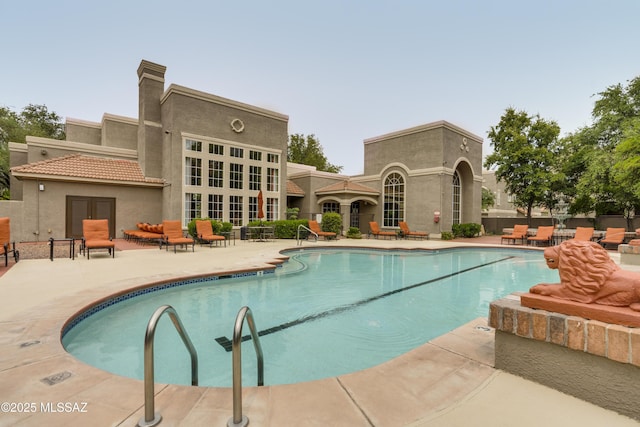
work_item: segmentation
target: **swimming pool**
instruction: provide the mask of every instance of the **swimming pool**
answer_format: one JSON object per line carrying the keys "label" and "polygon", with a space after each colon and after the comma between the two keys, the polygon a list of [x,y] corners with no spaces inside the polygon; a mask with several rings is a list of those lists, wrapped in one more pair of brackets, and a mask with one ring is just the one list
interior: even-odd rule
{"label": "swimming pool", "polygon": [[[151,315],[159,306],[168,304],[176,309],[198,352],[200,386],[231,386],[231,352],[227,350],[237,312],[244,305],[251,307],[261,338],[265,367],[265,384],[281,384],[306,381],[335,376],[371,367],[404,353],[477,317],[487,317],[489,302],[516,291],[526,291],[533,283],[558,281],[556,271],[548,269],[540,251],[482,248],[427,251],[392,251],[342,249],[307,249],[286,252],[291,259],[271,274],[251,274],[247,277],[212,280],[191,280],[170,285],[161,290],[138,292],[144,295],[118,297],[117,303],[107,302],[70,323],[63,333],[63,344],[68,352],[87,363],[116,374],[141,379],[143,375],[143,344],[146,325]],[[156,382],[190,385],[190,362],[188,354],[167,315],[158,324],[155,347]],[[251,341],[243,344],[243,384],[255,385],[256,360]]]}

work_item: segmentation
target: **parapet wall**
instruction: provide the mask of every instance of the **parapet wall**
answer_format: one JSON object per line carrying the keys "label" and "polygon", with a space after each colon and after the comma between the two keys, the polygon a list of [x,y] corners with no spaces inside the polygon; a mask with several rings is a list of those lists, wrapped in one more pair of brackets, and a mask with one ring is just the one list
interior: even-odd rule
{"label": "parapet wall", "polygon": [[640,420],[640,408],[637,404],[640,400],[640,389],[637,385],[640,381],[640,328],[632,328],[521,306],[519,296],[511,295],[490,304],[489,325],[496,329],[495,352],[495,367],[551,387],[597,405]]}

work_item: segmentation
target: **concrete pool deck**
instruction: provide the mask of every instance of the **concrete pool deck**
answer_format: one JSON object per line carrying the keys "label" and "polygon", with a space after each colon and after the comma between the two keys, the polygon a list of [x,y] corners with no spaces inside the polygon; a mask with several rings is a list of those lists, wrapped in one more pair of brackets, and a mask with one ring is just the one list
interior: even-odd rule
{"label": "concrete pool deck", "polygon": [[[0,277],[0,371],[0,426],[52,426],[85,425],[134,426],[144,413],[143,381],[117,376],[84,364],[66,353],[60,343],[60,331],[66,320],[95,301],[114,293],[144,284],[199,275],[263,268],[282,256],[279,251],[296,247],[295,241],[254,242],[237,240],[235,247],[196,247],[195,253],[166,251],[153,247],[131,250],[118,250],[114,259],[97,252],[90,259],[21,260]],[[637,421],[493,368],[493,331],[487,327],[486,317],[467,324],[393,360],[366,370],[324,380],[288,385],[244,388],[243,393],[243,413],[249,418],[251,426],[281,427],[292,426],[508,426],[637,426]],[[164,417],[160,426],[226,425],[233,413],[231,388],[188,387],[156,384],[156,410]],[[303,247],[350,246],[389,248],[437,248],[466,245],[458,242],[342,239],[334,242],[303,243]],[[12,404],[9,408],[20,412],[6,412],[5,402]]]}

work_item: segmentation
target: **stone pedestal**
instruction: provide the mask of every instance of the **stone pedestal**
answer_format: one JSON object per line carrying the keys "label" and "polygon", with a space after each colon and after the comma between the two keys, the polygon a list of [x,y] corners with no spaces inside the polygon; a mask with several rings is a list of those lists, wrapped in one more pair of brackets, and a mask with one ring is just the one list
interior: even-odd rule
{"label": "stone pedestal", "polygon": [[618,247],[618,251],[620,254],[620,263],[630,265],[640,265],[640,239],[635,239],[626,244],[620,244]]}
{"label": "stone pedestal", "polygon": [[640,388],[636,386],[640,381],[640,329],[585,318],[521,306],[520,295],[511,295],[490,304],[489,325],[496,329],[495,352],[495,367],[537,382],[605,408],[640,420]]}

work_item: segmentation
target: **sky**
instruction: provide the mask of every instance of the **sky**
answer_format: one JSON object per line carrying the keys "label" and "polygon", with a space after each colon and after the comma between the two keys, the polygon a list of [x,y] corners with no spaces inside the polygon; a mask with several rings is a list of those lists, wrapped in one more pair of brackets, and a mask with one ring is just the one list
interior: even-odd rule
{"label": "sky", "polygon": [[591,113],[598,93],[640,75],[640,0],[437,0],[322,0],[170,1],[164,0],[0,1],[4,42],[0,59],[0,105],[17,112],[30,104],[44,105],[61,117],[100,122],[104,113],[138,118],[138,67],[142,59],[166,66],[165,86],[179,85],[289,115],[289,134],[316,135],[330,163],[343,167],[344,174],[355,175],[363,172],[365,139],[444,119],[482,138],[484,155],[491,153],[490,128],[497,125],[506,109],[512,107],[560,124],[562,136],[591,124]]}

